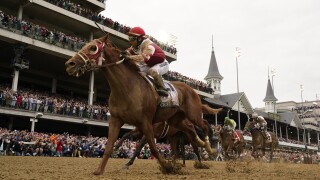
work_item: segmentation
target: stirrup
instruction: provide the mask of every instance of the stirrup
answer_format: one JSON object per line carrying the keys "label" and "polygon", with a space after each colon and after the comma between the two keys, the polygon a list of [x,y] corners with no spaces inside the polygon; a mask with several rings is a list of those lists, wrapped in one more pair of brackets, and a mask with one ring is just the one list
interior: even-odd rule
{"label": "stirrup", "polygon": [[157,91],[160,96],[164,96],[167,97],[169,95],[168,92],[162,89],[157,89]]}

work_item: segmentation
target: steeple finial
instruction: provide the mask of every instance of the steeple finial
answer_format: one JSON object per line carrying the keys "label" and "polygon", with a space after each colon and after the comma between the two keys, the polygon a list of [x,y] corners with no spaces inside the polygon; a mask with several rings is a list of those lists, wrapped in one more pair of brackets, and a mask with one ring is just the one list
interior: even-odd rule
{"label": "steeple finial", "polygon": [[213,41],[213,34],[212,37],[212,52],[214,50]]}

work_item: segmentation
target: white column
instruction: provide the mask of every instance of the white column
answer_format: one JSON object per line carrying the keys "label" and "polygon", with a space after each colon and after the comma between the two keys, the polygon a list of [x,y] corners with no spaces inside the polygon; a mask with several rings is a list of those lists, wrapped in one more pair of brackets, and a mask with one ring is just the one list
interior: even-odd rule
{"label": "white column", "polygon": [[320,141],[319,132],[317,132],[317,134],[318,146],[320,146]]}
{"label": "white column", "polygon": [[288,142],[288,126],[286,126],[286,139]]}
{"label": "white column", "polygon": [[23,10],[23,6],[20,5],[19,7],[18,14],[17,18],[20,20],[22,20]]}
{"label": "white column", "polygon": [[299,128],[297,128],[297,132],[298,142],[298,144],[300,139],[299,136]]}
{"label": "white column", "polygon": [[12,89],[15,93],[17,90],[18,82],[19,74],[19,70],[15,69],[14,70],[14,75],[12,83]]}
{"label": "white column", "polygon": [[89,91],[88,104],[91,105],[92,105],[93,101],[93,96],[94,92],[93,87],[94,89],[94,71],[91,71],[90,78],[89,87]]}
{"label": "white column", "polygon": [[282,139],[282,130],[281,126],[279,127],[280,131],[280,136]]}
{"label": "white column", "polygon": [[39,121],[35,118],[30,118],[31,126],[31,132],[34,132],[35,127],[35,123]]}
{"label": "white column", "polygon": [[308,135],[307,133],[308,137],[307,135],[308,139],[308,143],[310,146],[310,138],[311,140],[310,135],[310,130],[308,130]]}
{"label": "white column", "polygon": [[[90,78],[89,87],[89,91],[88,104],[91,105],[93,104],[94,86],[94,71],[91,71]],[[90,32],[89,37],[89,41],[93,40],[93,34],[94,33]]]}
{"label": "white column", "polygon": [[217,127],[217,113],[215,113],[215,124]]}
{"label": "white column", "polygon": [[52,81],[51,93],[55,94],[56,92],[57,83],[57,79],[55,78],[53,78]]}

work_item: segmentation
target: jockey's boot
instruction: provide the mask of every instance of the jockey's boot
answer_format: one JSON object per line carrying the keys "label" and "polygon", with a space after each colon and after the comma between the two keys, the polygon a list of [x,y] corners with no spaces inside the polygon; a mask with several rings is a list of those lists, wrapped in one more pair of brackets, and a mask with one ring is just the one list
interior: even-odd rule
{"label": "jockey's boot", "polygon": [[149,73],[154,79],[157,87],[157,91],[160,96],[168,96],[168,90],[165,88],[163,80],[160,74],[157,74],[159,73],[153,70],[152,69]]}

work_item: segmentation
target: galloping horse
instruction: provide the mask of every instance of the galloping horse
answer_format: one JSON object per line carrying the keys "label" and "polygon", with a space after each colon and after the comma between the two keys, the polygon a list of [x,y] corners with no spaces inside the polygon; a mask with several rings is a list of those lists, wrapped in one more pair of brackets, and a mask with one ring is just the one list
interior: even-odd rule
{"label": "galloping horse", "polygon": [[262,157],[263,155],[264,157],[266,148],[270,148],[270,162],[271,162],[273,157],[273,153],[278,145],[279,143],[278,139],[273,132],[268,132],[271,136],[271,142],[267,143],[266,140],[267,139],[263,136],[262,132],[255,127],[255,122],[249,120],[246,124],[244,130],[244,132],[250,131],[252,138],[252,153],[251,155],[256,158],[257,157],[260,155],[255,153],[259,149],[261,149],[262,153]]}
{"label": "galloping horse", "polygon": [[[107,36],[97,39],[95,39],[88,43],[78,52],[65,63],[67,74],[74,76],[79,76],[83,74],[87,71],[98,69],[102,70],[111,90],[109,101],[109,105],[111,116],[109,123],[108,141],[104,155],[99,166],[93,174],[98,175],[103,174],[104,171],[113,149],[114,144],[119,134],[120,128],[126,123],[138,127],[143,133],[150,147],[151,153],[157,158],[159,163],[163,170],[170,173],[174,170],[173,164],[166,161],[158,152],[154,140],[154,134],[152,126],[153,123],[162,122],[166,121],[169,125],[174,127],[183,132],[191,137],[192,141],[196,142],[201,147],[205,147],[208,152],[212,154],[216,154],[216,149],[210,147],[208,135],[208,128],[202,118],[202,114],[203,110],[210,111],[211,107],[204,107],[198,94],[189,86],[181,82],[172,82],[178,94],[179,107],[175,108],[158,108],[160,97],[152,86],[141,75],[135,63],[131,61],[121,57],[121,53],[119,49],[112,46],[112,44],[109,40]],[[206,135],[203,141],[198,137],[194,129],[194,125],[200,127]],[[102,65],[98,65],[98,62],[102,62]]]}
{"label": "galloping horse", "polygon": [[230,158],[238,158],[243,152],[245,148],[246,144],[246,143],[242,134],[238,131],[235,132],[239,135],[239,140],[235,145],[233,138],[233,134],[230,134],[229,132],[219,125],[215,126],[213,126],[213,128],[214,134],[218,136],[221,141],[222,150],[223,150],[225,157],[225,158],[229,159]]}
{"label": "galloping horse", "polygon": [[[172,152],[174,156],[174,160],[178,158],[179,156],[179,151],[177,146],[181,145],[184,146],[185,138],[190,142],[197,157],[199,162],[199,166],[197,167],[203,167],[205,166],[201,166],[201,158],[199,153],[197,144],[190,139],[190,137],[183,135],[181,135],[179,130],[175,128],[170,126],[165,122],[162,122],[154,124],[153,125],[154,136],[158,139],[161,139],[166,137],[169,143],[172,150]],[[141,131],[137,128],[135,128],[135,129],[127,133],[125,133],[115,146],[114,150],[117,150],[122,144],[125,140],[130,138],[137,139],[142,137],[137,149],[135,150],[134,154],[127,164],[124,165],[123,169],[128,169],[133,163],[136,158],[140,153],[143,147],[146,143],[146,140]],[[214,142],[212,129],[211,131],[210,126],[210,125],[206,120],[205,122],[209,128],[210,143]],[[196,128],[197,134],[201,136],[201,132],[199,132],[199,128]],[[178,141],[182,138],[183,138],[183,142],[178,143]],[[183,165],[185,165],[185,157],[183,157]],[[218,109],[219,111],[222,109]]]}

